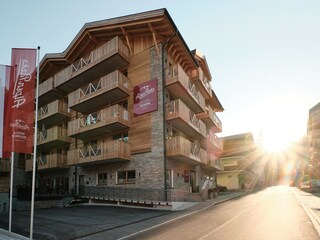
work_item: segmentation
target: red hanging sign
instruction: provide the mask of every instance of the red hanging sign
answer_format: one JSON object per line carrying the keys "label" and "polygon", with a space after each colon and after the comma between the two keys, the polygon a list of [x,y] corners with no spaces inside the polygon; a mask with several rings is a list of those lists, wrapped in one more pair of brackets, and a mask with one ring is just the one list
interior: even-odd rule
{"label": "red hanging sign", "polygon": [[12,49],[12,70],[9,84],[9,88],[6,92],[6,99],[4,123],[4,144],[3,151],[22,153],[33,153],[34,115],[35,84],[36,64],[36,49]]}
{"label": "red hanging sign", "polygon": [[157,79],[153,79],[155,80],[150,80],[136,86],[134,86],[134,114],[136,115],[140,115],[157,110],[158,106],[158,102],[157,95],[158,94],[157,87]]}

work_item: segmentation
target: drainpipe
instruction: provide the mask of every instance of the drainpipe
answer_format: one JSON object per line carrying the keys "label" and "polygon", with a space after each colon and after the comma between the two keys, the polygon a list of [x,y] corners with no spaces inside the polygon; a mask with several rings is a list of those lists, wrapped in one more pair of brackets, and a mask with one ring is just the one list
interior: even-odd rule
{"label": "drainpipe", "polygon": [[163,43],[162,47],[161,51],[162,49],[162,95],[163,115],[163,143],[164,149],[163,153],[164,163],[164,185],[165,197],[165,201],[168,201],[167,186],[167,176],[166,172],[167,168],[166,157],[166,118],[165,114],[166,110],[165,91],[165,69],[164,63],[165,65],[164,59],[165,61],[164,55],[164,51],[167,44],[178,34],[178,30],[176,30],[176,32],[167,40]]}

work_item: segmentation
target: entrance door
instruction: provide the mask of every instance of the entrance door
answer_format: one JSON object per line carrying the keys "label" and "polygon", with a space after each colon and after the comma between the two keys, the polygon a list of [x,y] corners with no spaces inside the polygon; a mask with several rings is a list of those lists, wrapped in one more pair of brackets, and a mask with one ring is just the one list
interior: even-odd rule
{"label": "entrance door", "polygon": [[84,175],[79,175],[79,195],[84,195]]}
{"label": "entrance door", "polygon": [[196,177],[196,172],[194,171],[190,171],[190,185],[193,193],[198,192]]}

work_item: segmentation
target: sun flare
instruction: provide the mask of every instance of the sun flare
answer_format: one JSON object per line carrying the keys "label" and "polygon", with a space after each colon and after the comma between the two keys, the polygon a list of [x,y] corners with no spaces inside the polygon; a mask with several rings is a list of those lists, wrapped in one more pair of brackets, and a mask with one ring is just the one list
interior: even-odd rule
{"label": "sun flare", "polygon": [[288,142],[289,140],[276,135],[273,137],[266,137],[263,142],[263,148],[267,151],[273,152],[277,152],[277,153],[285,151],[288,147],[289,143]]}
{"label": "sun flare", "polygon": [[287,175],[291,173],[293,169],[294,165],[293,163],[290,163],[286,165],[284,169],[284,173]]}

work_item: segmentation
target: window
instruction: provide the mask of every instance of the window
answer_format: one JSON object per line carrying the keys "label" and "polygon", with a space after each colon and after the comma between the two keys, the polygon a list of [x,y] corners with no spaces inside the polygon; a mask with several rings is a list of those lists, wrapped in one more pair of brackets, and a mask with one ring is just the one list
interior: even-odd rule
{"label": "window", "polygon": [[118,171],[117,174],[117,182],[118,184],[129,183],[135,183],[135,170],[131,170],[127,171]]}
{"label": "window", "polygon": [[166,174],[166,182],[167,188],[173,188],[173,170],[169,169],[167,169]]}
{"label": "window", "polygon": [[98,184],[107,184],[107,173],[98,173]]}

